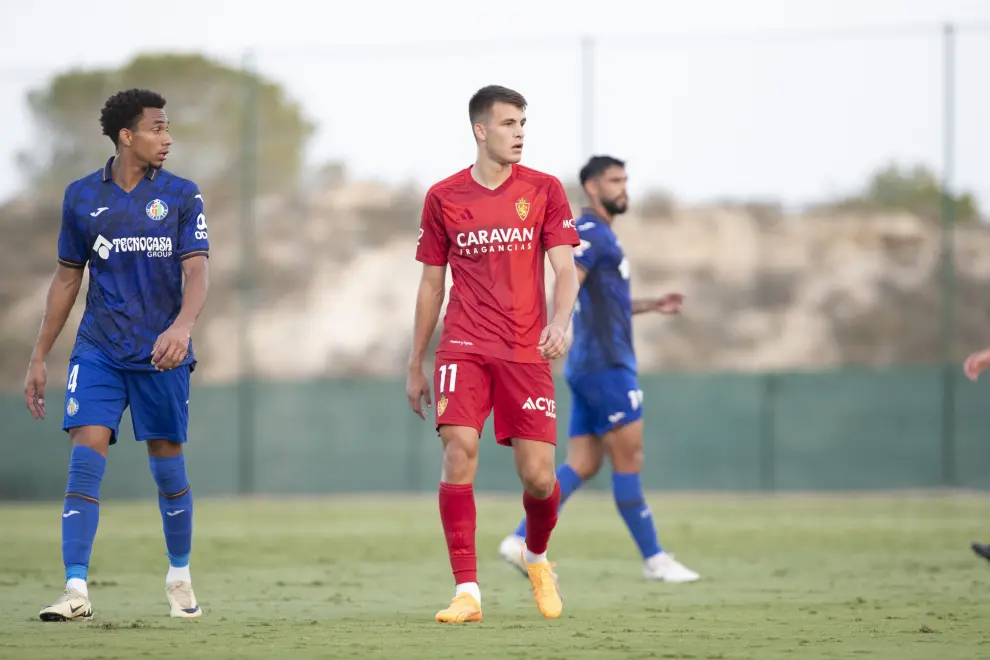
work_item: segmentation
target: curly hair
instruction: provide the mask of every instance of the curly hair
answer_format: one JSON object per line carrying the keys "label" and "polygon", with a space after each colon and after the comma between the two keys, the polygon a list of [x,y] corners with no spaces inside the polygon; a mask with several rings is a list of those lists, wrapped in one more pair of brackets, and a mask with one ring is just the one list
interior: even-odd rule
{"label": "curly hair", "polygon": [[160,109],[164,108],[166,101],[164,97],[153,91],[142,89],[132,89],[121,91],[108,98],[101,112],[100,122],[103,130],[103,134],[109,137],[117,148],[120,132],[124,128],[132,129],[139,120],[145,108],[153,108]]}

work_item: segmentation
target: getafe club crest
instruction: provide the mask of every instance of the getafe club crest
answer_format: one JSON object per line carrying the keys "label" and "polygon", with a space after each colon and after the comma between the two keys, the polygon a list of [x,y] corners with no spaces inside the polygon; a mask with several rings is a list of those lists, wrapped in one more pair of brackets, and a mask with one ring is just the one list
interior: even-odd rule
{"label": "getafe club crest", "polygon": [[168,215],[168,207],[161,199],[155,199],[149,203],[146,208],[146,213],[149,218],[155,221],[161,221]]}
{"label": "getafe club crest", "polygon": [[442,416],[447,406],[448,400],[445,394],[441,396],[437,402],[437,412],[438,416]]}
{"label": "getafe club crest", "polygon": [[515,208],[520,219],[520,220],[525,221],[528,215],[530,208],[530,203],[526,199],[521,197],[517,200],[515,204]]}

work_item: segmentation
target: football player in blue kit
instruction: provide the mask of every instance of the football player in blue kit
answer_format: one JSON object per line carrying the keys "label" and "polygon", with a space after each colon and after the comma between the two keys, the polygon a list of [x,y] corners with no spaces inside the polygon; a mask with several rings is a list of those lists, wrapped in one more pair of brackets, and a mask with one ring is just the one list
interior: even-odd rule
{"label": "football player in blue kit", "polygon": [[[624,161],[608,156],[593,156],[580,172],[580,180],[590,205],[576,223],[581,244],[574,250],[581,286],[573,318],[573,340],[565,366],[565,376],[572,394],[567,461],[556,470],[563,502],[600,469],[607,453],[612,466],[612,490],[617,508],[641,553],[645,578],[677,583],[696,581],[700,575],[682,565],[660,546],[651,512],[645,501],[640,478],[643,456],[643,394],[638,384],[637,365],[633,344],[632,316],[650,312],[678,314],[684,298],[679,294],[669,294],[658,299],[632,300],[630,285],[630,267],[612,227],[616,218],[628,209],[627,180]],[[525,540],[525,519],[515,532],[502,541],[500,553],[505,561],[519,569],[520,549]]]}
{"label": "football player in blue kit", "polygon": [[89,283],[85,308],[69,363],[63,422],[72,446],[62,517],[62,547],[66,584],[63,594],[39,613],[43,621],[88,620],[94,616],[87,585],[89,560],[99,520],[100,491],[108,450],[116,441],[123,412],[129,405],[135,438],[146,445],[152,475],[156,481],[169,566],[166,578],[166,597],[172,617],[191,618],[202,614],[192,589],[189,565],[192,534],[193,502],[182,451],[187,435],[190,375],[196,365],[190,335],[207,298],[209,240],[202,196],[196,184],[162,169],[172,143],[164,98],[152,91],[132,89],[110,96],[101,112],[102,130],[115,146],[115,155],[96,171],[70,184],[65,191],[58,245],[58,264],[49,288],[43,320],[30,361],[25,384],[26,405],[36,420],[46,417],[46,358],[65,324],[88,267]]}

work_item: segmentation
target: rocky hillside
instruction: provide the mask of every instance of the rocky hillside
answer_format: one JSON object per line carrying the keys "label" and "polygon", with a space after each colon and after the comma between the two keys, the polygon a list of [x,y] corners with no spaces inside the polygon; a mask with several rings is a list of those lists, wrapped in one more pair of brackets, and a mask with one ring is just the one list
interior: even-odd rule
{"label": "rocky hillside", "polygon": [[[784,215],[732,206],[673,207],[629,213],[616,228],[632,263],[635,294],[649,295],[677,289],[687,295],[686,311],[680,318],[640,317],[636,325],[638,351],[644,369],[743,370],[825,367],[845,363],[880,365],[937,361],[940,343],[939,227],[909,215]],[[204,382],[235,379],[240,369],[241,338],[246,336],[258,371],[268,378],[288,379],[359,373],[375,375],[401,373],[408,345],[419,266],[413,258],[421,192],[353,182],[332,184],[291,200],[267,198],[257,200],[253,231],[236,203],[207,203],[212,245],[212,289],[209,307],[195,333]],[[14,202],[0,209],[3,233],[0,287],[0,381],[5,389],[18,389],[43,308],[46,287],[55,263],[58,210]],[[990,342],[990,326],[982,288],[990,273],[990,231],[971,225],[956,231],[956,352]],[[60,377],[82,309],[82,296],[49,364],[53,380]]]}

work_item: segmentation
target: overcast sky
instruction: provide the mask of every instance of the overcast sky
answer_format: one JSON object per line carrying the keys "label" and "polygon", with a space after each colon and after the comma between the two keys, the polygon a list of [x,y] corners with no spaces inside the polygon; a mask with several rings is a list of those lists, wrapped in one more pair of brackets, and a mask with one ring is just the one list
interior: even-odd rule
{"label": "overcast sky", "polygon": [[[449,0],[258,3],[206,0],[127,4],[125,11],[65,0],[0,3],[0,121],[0,200],[13,194],[21,183],[13,155],[30,144],[30,123],[23,99],[27,91],[72,65],[115,66],[145,51],[201,51],[236,64],[252,48],[259,71],[282,82],[319,127],[308,157],[315,163],[342,158],[356,175],[428,184],[471,162],[474,154],[465,105],[473,90],[491,82],[515,87],[531,101],[525,163],[569,179],[576,174],[589,139],[591,148],[627,159],[634,191],[658,185],[689,201],[722,197],[775,197],[798,204],[852,189],[887,160],[943,166],[943,45],[937,24],[945,21],[982,23],[982,30],[962,30],[956,43],[956,183],[978,193],[985,211],[990,210],[990,0],[769,0],[537,1],[507,5]],[[595,36],[593,134],[581,128],[588,115],[582,94],[581,35]],[[93,123],[78,129],[99,131],[96,107]]]}

